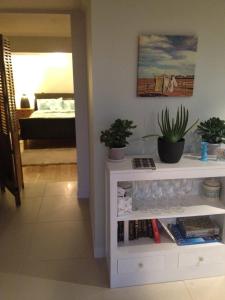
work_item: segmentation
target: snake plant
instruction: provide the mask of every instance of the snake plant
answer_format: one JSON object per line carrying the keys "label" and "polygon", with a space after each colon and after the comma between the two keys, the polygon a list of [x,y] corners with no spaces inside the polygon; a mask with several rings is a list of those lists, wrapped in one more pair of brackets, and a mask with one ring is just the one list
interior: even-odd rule
{"label": "snake plant", "polygon": [[161,112],[161,121],[160,118],[160,114],[158,114],[158,122],[163,138],[169,142],[174,143],[175,143],[183,138],[186,134],[189,131],[197,124],[198,120],[196,120],[187,130],[187,126],[189,117],[189,111],[185,107],[181,105],[177,110],[176,117],[171,119],[170,116],[169,109],[167,108]]}

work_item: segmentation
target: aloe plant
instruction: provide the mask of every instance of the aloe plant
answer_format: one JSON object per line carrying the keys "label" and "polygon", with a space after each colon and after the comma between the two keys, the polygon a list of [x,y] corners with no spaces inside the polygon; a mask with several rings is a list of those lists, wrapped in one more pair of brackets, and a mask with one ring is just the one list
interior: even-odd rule
{"label": "aloe plant", "polygon": [[172,143],[175,143],[183,138],[187,133],[189,131],[197,124],[198,120],[196,120],[188,129],[187,127],[189,116],[189,111],[185,107],[181,105],[177,110],[176,119],[174,118],[170,119],[170,114],[168,108],[167,108],[161,112],[161,122],[160,120],[160,116],[158,113],[158,122],[163,138],[168,141]]}

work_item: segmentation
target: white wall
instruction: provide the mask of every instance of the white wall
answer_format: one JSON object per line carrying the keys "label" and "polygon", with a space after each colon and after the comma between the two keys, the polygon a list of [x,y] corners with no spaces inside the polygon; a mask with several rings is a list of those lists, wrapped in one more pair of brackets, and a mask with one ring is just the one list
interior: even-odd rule
{"label": "white wall", "polygon": [[75,98],[79,100],[76,103],[76,121],[77,153],[79,161],[77,166],[78,176],[78,198],[89,198],[89,158],[88,123],[88,104],[87,85],[86,44],[85,14],[81,10],[77,10],[72,13],[71,18],[72,47],[73,51],[74,82],[75,92]]}
{"label": "white wall", "polygon": [[[116,117],[132,119],[138,126],[135,135],[138,137],[150,132],[157,132],[156,117],[157,112],[166,105],[173,111],[181,103],[190,109],[191,120],[198,118],[203,119],[213,116],[225,117],[225,90],[224,86],[225,72],[225,21],[225,0],[172,0],[168,1],[162,0],[92,0],[90,21],[91,29],[91,46],[88,50],[92,52],[92,64],[91,69],[93,77],[93,115],[91,121],[93,125],[90,132],[93,143],[93,157],[91,163],[92,167],[91,171],[92,201],[94,220],[94,244],[96,256],[102,255],[104,251],[105,212],[104,195],[104,162],[106,150],[99,142],[100,131],[108,127]],[[174,34],[195,34],[199,37],[194,95],[190,98],[136,98],[137,48],[137,38],[140,33]]]}
{"label": "white wall", "polygon": [[12,61],[13,71],[15,90],[16,104],[18,108],[20,105],[20,99],[23,93],[26,93],[32,101],[34,93],[40,92],[53,93],[53,92],[58,93],[64,92],[73,93],[74,90],[73,85],[73,74],[72,53],[22,53],[13,53],[12,56]]}

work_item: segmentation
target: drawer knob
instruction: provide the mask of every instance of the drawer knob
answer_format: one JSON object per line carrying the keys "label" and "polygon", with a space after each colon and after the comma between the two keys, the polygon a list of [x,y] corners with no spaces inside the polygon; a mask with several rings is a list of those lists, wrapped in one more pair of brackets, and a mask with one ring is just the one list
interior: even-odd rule
{"label": "drawer knob", "polygon": [[203,257],[199,257],[198,261],[199,259],[199,263],[200,262],[204,261],[204,258]]}
{"label": "drawer knob", "polygon": [[143,268],[143,263],[139,263],[138,266],[139,268]]}

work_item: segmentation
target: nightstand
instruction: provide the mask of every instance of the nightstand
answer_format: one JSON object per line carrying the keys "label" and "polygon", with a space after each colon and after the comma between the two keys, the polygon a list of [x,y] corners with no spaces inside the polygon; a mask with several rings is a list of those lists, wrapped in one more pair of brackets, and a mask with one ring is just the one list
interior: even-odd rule
{"label": "nightstand", "polygon": [[22,118],[29,118],[30,116],[34,111],[34,109],[32,108],[17,108],[16,111],[16,115],[18,120]]}
{"label": "nightstand", "polygon": [[[34,111],[34,109],[32,108],[17,108],[16,111],[16,115],[18,123],[17,122],[18,126],[19,134],[20,136],[20,128],[19,119],[25,118],[29,118],[30,116]],[[25,146],[26,145],[22,146],[25,147]]]}

